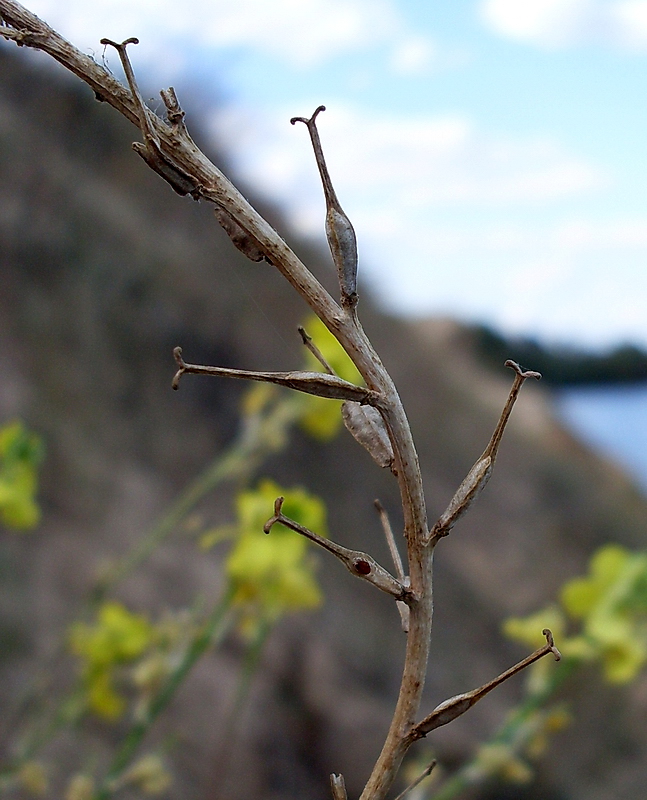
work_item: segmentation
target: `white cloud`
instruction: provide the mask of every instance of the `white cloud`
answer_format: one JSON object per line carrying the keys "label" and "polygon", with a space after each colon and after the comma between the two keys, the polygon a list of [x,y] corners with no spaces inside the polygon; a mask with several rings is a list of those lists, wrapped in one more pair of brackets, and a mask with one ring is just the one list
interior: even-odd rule
{"label": "white cloud", "polygon": [[[411,214],[430,214],[435,209],[486,209],[524,205],[529,207],[567,197],[595,191],[609,183],[603,172],[549,139],[540,136],[516,140],[479,130],[468,117],[455,115],[407,117],[364,113],[337,103],[319,117],[319,126],[331,175],[342,202],[358,211],[361,226],[381,230],[404,226],[404,219]],[[215,127],[247,179],[271,196],[280,197],[304,230],[321,218],[322,199],[314,160],[306,132],[288,126],[288,111],[256,114],[255,123],[237,116],[241,113],[231,109],[228,114],[217,114]],[[314,105],[300,111],[309,115]],[[239,131],[247,131],[244,140]]]}
{"label": "white cloud", "polygon": [[481,10],[483,18],[496,32],[513,39],[535,42],[550,45],[562,44],[578,36],[582,19],[591,13],[593,3],[588,0],[523,0],[484,0]]}
{"label": "white cloud", "polygon": [[504,37],[542,47],[566,47],[581,44],[600,44],[629,49],[647,49],[647,0],[524,0],[482,0],[480,7],[481,18],[491,30]]}
{"label": "white cloud", "polygon": [[341,53],[351,52],[384,43],[392,45],[394,66],[405,71],[418,70],[427,65],[432,49],[428,39],[410,32],[395,0],[234,0],[184,0],[180,13],[174,0],[95,0],[89,8],[86,0],[31,0],[30,7],[82,49],[96,47],[103,36],[119,40],[135,34],[155,48],[158,56],[162,48],[184,47],[190,42],[202,48],[247,48],[298,67],[316,66]]}
{"label": "white cloud", "polygon": [[622,35],[622,42],[629,47],[637,49],[645,49],[647,46],[647,2],[644,0],[630,0],[627,2],[621,2],[617,4],[615,15],[617,23]]}
{"label": "white cloud", "polygon": [[[610,184],[609,176],[553,141],[541,138],[512,139],[481,130],[467,116],[383,117],[334,104],[317,119],[334,186],[358,233],[361,275],[371,274],[372,284],[390,308],[407,313],[442,313],[489,321],[514,332],[533,330],[546,337],[601,344],[626,336],[647,340],[647,318],[638,319],[633,298],[647,296],[647,218],[613,220],[574,215],[568,204],[555,214],[561,199],[588,199]],[[231,112],[226,126],[222,119],[217,127],[236,151],[236,161],[249,180],[283,203],[296,229],[323,239],[324,208],[321,189],[306,130],[288,126],[288,112],[276,116],[265,129],[257,121],[268,118],[264,111],[247,120]],[[314,103],[297,110],[306,116],[316,107]],[[243,142],[240,131],[248,131]]]}
{"label": "white cloud", "polygon": [[428,38],[420,36],[412,36],[403,39],[394,46],[391,56],[391,68],[398,75],[415,75],[428,69],[437,57],[436,50]]}

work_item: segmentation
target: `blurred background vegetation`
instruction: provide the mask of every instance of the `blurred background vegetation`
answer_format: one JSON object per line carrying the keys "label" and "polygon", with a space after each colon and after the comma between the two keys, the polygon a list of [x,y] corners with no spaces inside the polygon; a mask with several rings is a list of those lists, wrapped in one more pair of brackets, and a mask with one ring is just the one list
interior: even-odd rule
{"label": "blurred background vegetation", "polygon": [[[399,682],[405,640],[394,605],[288,531],[259,532],[278,491],[286,492],[286,513],[350,546],[389,561],[372,500],[378,496],[399,527],[397,487],[339,426],[336,404],[219,380],[185,379],[178,393],[171,392],[172,348],[179,344],[192,362],[251,369],[293,369],[305,362],[297,324],[320,335],[302,303],[269,265],[251,263],[235,252],[207,209],[177,197],[131,153],[134,131],[74,80],[4,47],[0,48],[0,360],[3,378],[0,394],[0,791],[8,797],[140,797],[143,792],[182,798],[324,798],[332,770],[344,773],[350,796],[358,795],[385,736]],[[504,440],[494,477],[472,513],[439,548],[436,564],[436,615],[425,707],[488,681],[527,653],[537,629],[551,625],[566,658],[559,668],[541,662],[527,681],[512,680],[459,720],[431,735],[412,756],[411,777],[434,755],[441,764],[420,796],[545,800],[643,799],[647,759],[647,679],[645,675],[645,498],[617,467],[598,458],[556,421],[546,385],[525,387]],[[361,318],[400,389],[417,440],[432,519],[441,512],[489,438],[509,388],[505,357],[545,372],[549,384],[645,378],[645,355],[628,347],[604,359],[543,349],[531,342],[506,342],[495,332],[438,320],[404,321],[384,314],[362,286]],[[323,249],[291,239],[295,249],[327,285],[336,280]],[[253,203],[287,236],[279,211],[252,197]],[[199,121],[189,108],[191,131],[200,142]],[[226,154],[207,149],[228,173]]]}

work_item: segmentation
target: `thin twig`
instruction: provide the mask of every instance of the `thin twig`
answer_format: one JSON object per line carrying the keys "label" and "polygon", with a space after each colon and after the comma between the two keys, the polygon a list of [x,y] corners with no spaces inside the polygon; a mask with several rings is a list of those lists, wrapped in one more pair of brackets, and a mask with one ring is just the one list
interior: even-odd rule
{"label": "thin twig", "polygon": [[[374,504],[378,512],[383,530],[394,563],[397,579],[405,586],[409,586],[409,578],[405,576],[403,564],[396,544],[388,515],[380,501],[376,499]],[[401,618],[401,625],[404,632],[408,634],[409,628],[409,621],[410,615],[409,606],[401,601],[397,601],[396,606]]]}
{"label": "thin twig", "polygon": [[411,598],[411,591],[395,578],[369,555],[363,552],[349,549],[319,535],[282,514],[283,496],[275,500],[274,515],[264,524],[263,531],[268,534],[274,524],[279,523],[302,535],[320,546],[337,557],[347,568],[354,575],[367,581],[396,599],[406,602]]}
{"label": "thin twig", "polygon": [[429,776],[437,764],[437,761],[434,759],[419,776],[396,797],[395,800],[402,800],[403,797],[418,786],[425,778]]}
{"label": "thin twig", "polygon": [[335,375],[335,373],[313,340],[308,334],[303,326],[298,326],[298,331],[302,339],[304,345],[313,355],[319,362],[327,373],[331,375]]}
{"label": "thin twig", "polygon": [[406,579],[402,560],[399,553],[389,519],[388,514],[379,499],[376,499],[373,504],[378,512],[383,530],[394,564],[397,578],[403,583]]}

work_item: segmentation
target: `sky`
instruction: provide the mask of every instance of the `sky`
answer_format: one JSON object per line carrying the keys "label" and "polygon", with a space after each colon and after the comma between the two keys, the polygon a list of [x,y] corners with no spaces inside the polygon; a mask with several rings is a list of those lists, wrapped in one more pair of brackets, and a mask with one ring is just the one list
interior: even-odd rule
{"label": "sky", "polygon": [[[146,86],[200,86],[200,111],[214,137],[228,149],[239,174],[265,196],[281,204],[295,232],[322,239],[325,205],[306,129],[288,124],[292,115],[309,116],[320,103],[328,108],[318,119],[323,146],[338,197],[358,233],[361,277],[389,310],[415,316],[435,314],[489,324],[506,333],[535,336],[544,342],[606,348],[628,340],[647,347],[647,0],[183,0],[181,14],[173,0],[26,0],[25,4],[85,52],[105,57],[99,39],[138,36],[142,43],[130,55]],[[120,74],[116,55],[105,52],[110,68]]]}

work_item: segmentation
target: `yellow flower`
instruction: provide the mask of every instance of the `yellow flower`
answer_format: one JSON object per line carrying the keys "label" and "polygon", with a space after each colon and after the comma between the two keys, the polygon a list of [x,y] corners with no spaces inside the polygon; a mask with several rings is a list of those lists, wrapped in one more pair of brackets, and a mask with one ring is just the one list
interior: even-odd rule
{"label": "yellow flower", "polygon": [[240,493],[237,499],[239,537],[226,562],[226,572],[235,590],[234,602],[274,620],[286,612],[317,607],[321,602],[322,596],[314,576],[314,566],[308,550],[309,546],[306,538],[280,525],[276,524],[268,535],[263,532],[263,525],[272,514],[275,498],[284,496],[283,513],[308,528],[325,536],[325,509],[321,500],[299,488],[284,490],[269,480],[260,483],[257,489]]}
{"label": "yellow flower", "polygon": [[64,796],[65,800],[92,800],[94,793],[94,782],[92,778],[86,775],[78,774],[72,777],[68,785]]}
{"label": "yellow flower", "polygon": [[611,544],[601,548],[592,556],[588,576],[570,581],[563,588],[561,597],[564,607],[572,617],[582,621],[584,639],[593,647],[597,649],[602,660],[604,675],[610,683],[625,683],[633,679],[647,661],[647,628],[645,624],[645,612],[647,608],[647,555],[635,554],[620,546]]}
{"label": "yellow flower", "polygon": [[170,785],[172,781],[172,777],[165,767],[161,757],[154,754],[144,756],[134,763],[123,777],[123,783],[134,785],[141,789],[144,793],[153,795],[159,794],[167,789]]}
{"label": "yellow flower", "polygon": [[88,706],[98,715],[107,720],[114,720],[120,717],[125,708],[125,701],[116,690],[114,684],[115,667],[138,659],[150,646],[154,637],[154,629],[144,616],[132,613],[119,603],[110,600],[100,607],[97,614],[97,621],[93,624],[78,622],[71,626],[69,636],[71,651],[81,659],[83,675],[88,694]]}

